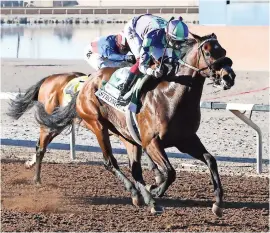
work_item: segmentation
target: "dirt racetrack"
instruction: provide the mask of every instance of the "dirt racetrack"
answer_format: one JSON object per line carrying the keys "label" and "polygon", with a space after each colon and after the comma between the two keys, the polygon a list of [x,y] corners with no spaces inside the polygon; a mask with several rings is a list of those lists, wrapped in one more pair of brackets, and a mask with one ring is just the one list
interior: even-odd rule
{"label": "dirt racetrack", "polygon": [[[213,200],[212,186],[209,174],[194,173],[183,171],[177,174],[177,178],[164,197],[158,200],[161,205],[165,207],[165,211],[162,215],[154,216],[146,206],[140,207],[132,207],[130,195],[117,181],[115,177],[98,162],[90,164],[66,164],[44,163],[42,170],[42,185],[38,187],[33,184],[32,179],[34,170],[26,170],[22,162],[3,159],[1,164],[2,174],[2,187],[1,191],[2,197],[2,231],[22,231],[26,232],[35,231],[144,231],[193,231],[202,232],[209,231],[230,232],[234,231],[249,232],[268,232],[269,208],[268,200],[269,194],[269,178],[238,176],[230,176],[220,175],[224,190],[224,213],[222,218],[215,217],[211,211]],[[148,171],[144,172],[147,183],[153,183],[153,174]],[[123,169],[126,175],[130,175],[125,165]]]}

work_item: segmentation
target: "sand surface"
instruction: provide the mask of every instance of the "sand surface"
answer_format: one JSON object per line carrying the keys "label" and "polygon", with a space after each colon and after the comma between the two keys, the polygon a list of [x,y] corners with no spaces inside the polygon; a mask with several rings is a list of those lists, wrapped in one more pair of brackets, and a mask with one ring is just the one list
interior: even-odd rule
{"label": "sand surface", "polygon": [[[269,232],[269,209],[268,200],[269,192],[268,188],[269,178],[253,177],[241,177],[221,176],[224,192],[224,202],[223,215],[220,219],[213,215],[211,210],[213,194],[209,174],[198,174],[182,171],[177,173],[177,178],[164,197],[155,199],[157,203],[165,208],[165,212],[161,215],[155,216],[150,213],[149,207],[145,206],[136,207],[131,204],[130,193],[126,191],[116,177],[109,172],[105,170],[103,166],[97,163],[79,164],[43,164],[42,185],[36,188],[31,181],[32,177],[32,170],[25,170],[22,163],[10,160],[4,160],[1,165],[2,175],[2,207],[1,218],[3,232],[11,231],[38,232],[46,231],[53,232],[91,232],[96,231],[103,232],[107,231],[112,232],[138,232],[211,232]],[[151,184],[154,178],[152,173],[144,170],[145,181]],[[123,172],[130,178],[130,171],[124,165]]]}

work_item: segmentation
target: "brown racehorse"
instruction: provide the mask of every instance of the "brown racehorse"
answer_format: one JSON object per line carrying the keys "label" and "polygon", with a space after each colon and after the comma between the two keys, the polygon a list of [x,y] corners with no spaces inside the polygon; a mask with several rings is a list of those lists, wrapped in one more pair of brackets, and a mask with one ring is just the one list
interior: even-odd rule
{"label": "brown racehorse", "polygon": [[[96,135],[100,146],[103,152],[105,167],[114,173],[124,184],[127,190],[132,193],[133,203],[137,203],[141,193],[146,204],[150,205],[152,213],[161,211],[161,207],[157,206],[151,194],[162,196],[170,185],[175,179],[175,172],[168,159],[164,148],[175,146],[181,151],[189,154],[207,164],[210,170],[217,202],[213,206],[213,211],[216,215],[221,216],[221,210],[223,193],[215,159],[204,147],[196,134],[200,123],[200,100],[204,83],[206,77],[210,76],[210,72],[214,72],[221,85],[227,90],[234,85],[235,75],[227,64],[220,65],[218,73],[216,71],[219,64],[214,62],[225,56],[226,52],[220,45],[213,35],[202,37],[193,34],[194,39],[188,41],[184,59],[186,63],[181,65],[179,75],[172,77],[164,77],[160,80],[150,82],[145,85],[141,99],[143,106],[137,117],[143,149],[147,151],[153,161],[162,169],[163,175],[157,187],[148,191],[143,180],[140,162],[141,154],[141,147],[134,142],[126,126],[125,117],[121,112],[98,100],[94,94],[101,85],[102,81],[107,81],[116,69],[110,68],[105,68],[92,75],[90,79],[85,84],[79,93],[77,93],[66,107],[57,109],[50,115],[55,107],[62,104],[60,95],[65,83],[79,74],[67,74],[49,77],[30,91],[35,93],[33,100],[38,98],[39,102],[37,120],[44,126],[40,127],[42,131],[37,149],[37,163],[36,180],[40,181],[40,166],[47,145],[54,137],[71,124],[77,116],[82,119],[83,123]],[[109,137],[109,131],[119,136],[125,144],[129,155],[132,174],[136,182],[135,185],[121,172],[113,155]],[[10,115],[16,116],[16,108]],[[48,132],[45,126],[54,130]],[[20,102],[15,100],[13,106]],[[27,109],[26,103],[23,110]],[[18,116],[24,113],[20,111]]]}

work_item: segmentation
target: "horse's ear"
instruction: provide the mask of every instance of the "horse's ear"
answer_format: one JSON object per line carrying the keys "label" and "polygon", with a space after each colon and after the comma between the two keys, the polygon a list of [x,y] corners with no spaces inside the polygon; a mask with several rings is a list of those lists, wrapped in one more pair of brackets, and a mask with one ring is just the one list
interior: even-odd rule
{"label": "horse's ear", "polygon": [[212,32],[211,37],[217,39],[217,37],[215,33],[213,33]]}
{"label": "horse's ear", "polygon": [[200,42],[201,41],[201,37],[197,35],[190,32],[189,32],[196,41]]}

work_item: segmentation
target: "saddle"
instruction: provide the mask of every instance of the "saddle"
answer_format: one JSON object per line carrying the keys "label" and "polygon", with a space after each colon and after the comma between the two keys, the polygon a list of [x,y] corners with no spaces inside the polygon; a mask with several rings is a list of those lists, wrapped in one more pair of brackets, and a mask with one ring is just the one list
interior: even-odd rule
{"label": "saddle", "polygon": [[65,87],[63,91],[64,97],[64,106],[68,104],[71,100],[73,96],[76,92],[80,91],[81,87],[84,85],[85,81],[89,79],[89,76],[81,76],[76,78],[75,78],[69,81]]}
{"label": "saddle", "polygon": [[127,127],[133,139],[141,146],[140,134],[136,118],[136,114],[139,113],[141,107],[140,100],[140,94],[143,84],[148,80],[150,76],[138,76],[136,82],[128,92],[124,96],[127,102],[124,102],[119,99],[121,91],[123,88],[123,86],[126,81],[128,77],[130,67],[124,67],[126,68],[121,68],[115,71],[108,82],[101,87],[95,94],[98,98],[114,108],[124,113],[125,115]]}
{"label": "saddle", "polygon": [[139,109],[138,107],[139,97],[139,93],[141,85],[138,85],[140,84],[142,79],[142,75],[137,77],[137,79],[135,83],[130,90],[125,93],[123,99],[126,101],[120,100],[120,98],[121,92],[125,83],[127,80],[129,73],[130,67],[125,67],[117,70],[113,73],[109,81],[98,90],[95,94],[98,98],[102,100],[111,106],[124,113],[126,112],[126,109],[130,109],[133,113],[134,112],[138,113]]}

